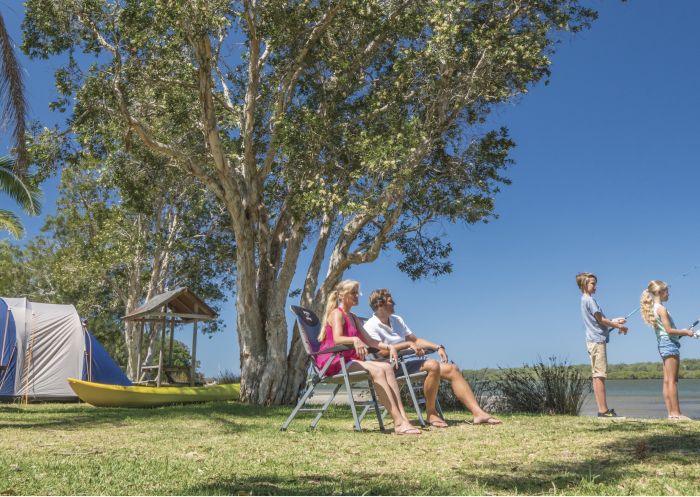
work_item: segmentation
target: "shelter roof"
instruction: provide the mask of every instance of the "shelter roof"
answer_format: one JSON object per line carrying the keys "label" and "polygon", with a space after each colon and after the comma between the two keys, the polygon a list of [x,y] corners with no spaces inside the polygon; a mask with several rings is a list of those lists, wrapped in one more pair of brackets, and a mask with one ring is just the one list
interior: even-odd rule
{"label": "shelter roof", "polygon": [[[157,295],[122,318],[126,321],[142,321],[161,320],[165,317],[179,318],[183,321],[208,320],[215,318],[217,316],[216,312],[201,299],[184,286],[176,289]],[[167,312],[164,312],[163,306],[167,306]]]}

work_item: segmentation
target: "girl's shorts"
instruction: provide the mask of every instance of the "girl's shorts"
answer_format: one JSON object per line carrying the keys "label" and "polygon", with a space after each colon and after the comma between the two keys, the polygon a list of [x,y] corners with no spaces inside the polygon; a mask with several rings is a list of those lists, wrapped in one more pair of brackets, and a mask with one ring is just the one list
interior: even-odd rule
{"label": "girl's shorts", "polygon": [[661,356],[663,358],[674,356],[680,356],[680,343],[670,339],[669,337],[663,336],[659,337],[658,344],[658,349]]}

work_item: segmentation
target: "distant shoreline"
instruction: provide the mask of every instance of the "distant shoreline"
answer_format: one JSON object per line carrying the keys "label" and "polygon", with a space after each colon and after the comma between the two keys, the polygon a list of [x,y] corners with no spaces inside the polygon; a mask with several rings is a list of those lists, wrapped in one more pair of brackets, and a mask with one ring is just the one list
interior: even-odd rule
{"label": "distant shoreline", "polygon": [[[663,379],[662,363],[658,362],[649,362],[610,364],[608,367],[608,379],[613,380],[656,379]],[[475,370],[463,370],[463,374],[471,380],[491,380],[496,378],[501,370],[524,369],[522,368],[483,368]],[[700,379],[700,359],[682,359],[679,374],[679,379]],[[576,369],[584,376],[590,376],[590,364],[578,364],[570,366]]]}

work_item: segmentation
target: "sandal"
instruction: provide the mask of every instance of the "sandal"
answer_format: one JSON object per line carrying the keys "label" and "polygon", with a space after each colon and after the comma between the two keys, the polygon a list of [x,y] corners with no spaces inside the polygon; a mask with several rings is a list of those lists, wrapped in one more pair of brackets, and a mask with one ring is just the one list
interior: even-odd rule
{"label": "sandal", "polygon": [[684,415],[674,416],[670,416],[669,414],[668,418],[669,420],[678,421],[692,421],[692,418],[689,417]]}
{"label": "sandal", "polygon": [[495,425],[502,424],[502,421],[490,416],[485,420],[477,422],[473,422],[472,424],[477,425]]}
{"label": "sandal", "polygon": [[448,423],[441,419],[436,419],[438,420],[428,421],[428,425],[432,427],[439,428],[447,428],[449,427]]}
{"label": "sandal", "polygon": [[409,427],[397,428],[395,429],[394,434],[397,435],[421,435],[421,431],[417,428],[412,426],[407,426]]}

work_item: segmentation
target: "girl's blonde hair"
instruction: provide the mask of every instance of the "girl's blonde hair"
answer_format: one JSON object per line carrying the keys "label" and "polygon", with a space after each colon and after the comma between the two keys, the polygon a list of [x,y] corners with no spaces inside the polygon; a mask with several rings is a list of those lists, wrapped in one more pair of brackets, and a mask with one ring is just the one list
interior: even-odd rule
{"label": "girl's blonde hair", "polygon": [[663,281],[659,280],[652,280],[648,285],[647,289],[642,292],[640,299],[640,313],[644,321],[649,325],[653,327],[656,323],[656,318],[653,311],[654,297],[659,297],[662,291],[668,288],[668,284]]}
{"label": "girl's blonde hair", "polygon": [[356,280],[344,280],[337,284],[333,291],[330,294],[325,308],[323,325],[319,334],[318,339],[319,342],[323,340],[326,334],[326,325],[328,322],[330,315],[338,306],[338,301],[341,296],[348,292],[358,288],[360,284]]}

